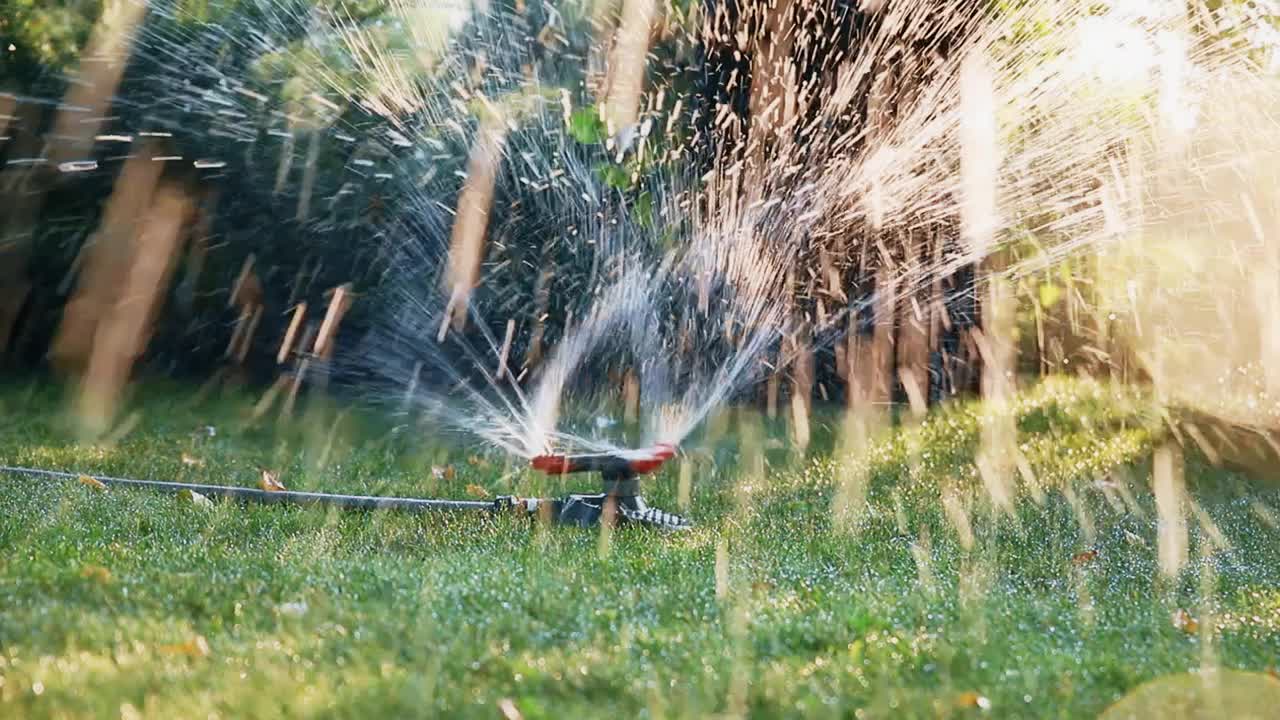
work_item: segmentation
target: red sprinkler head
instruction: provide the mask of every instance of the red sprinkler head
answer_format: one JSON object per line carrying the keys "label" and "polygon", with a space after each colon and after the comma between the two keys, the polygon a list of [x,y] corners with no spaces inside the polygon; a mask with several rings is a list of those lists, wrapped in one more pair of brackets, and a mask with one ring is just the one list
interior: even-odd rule
{"label": "red sprinkler head", "polygon": [[668,443],[658,443],[649,448],[634,450],[625,450],[608,453],[599,453],[568,455],[562,454],[546,454],[537,456],[531,459],[531,467],[548,474],[564,474],[582,472],[598,472],[611,476],[633,476],[647,474],[655,471],[675,455],[676,450],[674,446]]}
{"label": "red sprinkler head", "polygon": [[547,474],[564,474],[578,471],[573,464],[569,456],[562,455],[544,454],[532,458],[530,463],[533,468],[541,471]]}
{"label": "red sprinkler head", "polygon": [[639,476],[655,471],[676,455],[676,447],[669,443],[658,443],[648,448],[588,454],[543,454],[530,459],[532,467],[548,474],[562,474],[582,472],[599,472],[602,477],[602,492],[598,494],[572,494],[559,511],[561,520],[589,525],[606,518],[610,522],[621,520],[662,527],[683,529],[691,526],[687,520],[648,506],[639,493]]}
{"label": "red sprinkler head", "polygon": [[643,450],[633,452],[641,455],[626,458],[631,471],[638,475],[648,474],[657,470],[668,460],[675,456],[676,450],[673,445],[666,443],[656,443],[653,447]]}

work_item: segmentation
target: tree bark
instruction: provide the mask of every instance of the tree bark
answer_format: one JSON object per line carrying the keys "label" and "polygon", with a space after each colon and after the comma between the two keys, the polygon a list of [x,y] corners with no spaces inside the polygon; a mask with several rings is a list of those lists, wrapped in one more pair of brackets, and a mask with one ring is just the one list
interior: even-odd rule
{"label": "tree bark", "polygon": [[140,230],[138,223],[152,202],[154,192],[165,165],[152,159],[163,151],[157,142],[144,142],[126,163],[107,203],[99,229],[89,240],[76,291],[64,309],[62,322],[50,352],[54,365],[73,372],[87,363],[94,343],[99,323],[116,298],[133,261],[134,242]]}
{"label": "tree bark", "polygon": [[136,361],[144,352],[170,283],[186,226],[191,218],[194,204],[186,192],[177,185],[167,184],[159,189],[141,228],[128,243],[128,252],[114,297],[108,300],[101,319],[95,323],[91,352],[80,396],[79,415],[87,430],[95,434],[104,431],[115,412],[119,397]]}

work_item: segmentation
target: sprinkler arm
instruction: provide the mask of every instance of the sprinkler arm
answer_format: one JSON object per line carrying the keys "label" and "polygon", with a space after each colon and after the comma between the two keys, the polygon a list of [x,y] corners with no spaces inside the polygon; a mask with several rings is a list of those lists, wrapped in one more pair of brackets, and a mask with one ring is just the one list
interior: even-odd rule
{"label": "sprinkler arm", "polygon": [[675,447],[666,443],[659,443],[649,448],[634,450],[623,450],[607,453],[573,454],[545,454],[531,458],[531,466],[549,475],[559,475],[584,472],[599,472],[603,476],[605,493],[625,497],[638,495],[638,476],[654,472],[675,455]]}
{"label": "sprinkler arm", "polygon": [[611,471],[620,472],[628,472],[635,475],[647,474],[656,470],[675,455],[676,450],[674,446],[668,443],[657,443],[650,448],[602,453],[562,454],[545,454],[533,457],[530,464],[535,468],[549,474],[563,474],[594,471],[605,472]]}

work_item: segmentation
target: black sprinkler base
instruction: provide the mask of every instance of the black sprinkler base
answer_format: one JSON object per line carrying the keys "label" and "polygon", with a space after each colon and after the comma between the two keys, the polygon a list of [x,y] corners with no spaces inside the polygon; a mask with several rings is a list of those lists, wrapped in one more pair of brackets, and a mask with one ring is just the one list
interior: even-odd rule
{"label": "black sprinkler base", "polygon": [[604,493],[592,494],[572,494],[560,499],[549,501],[550,515],[556,523],[586,528],[605,523],[613,525],[632,524],[674,531],[691,529],[693,525],[687,518],[649,506],[639,495],[621,497]]}

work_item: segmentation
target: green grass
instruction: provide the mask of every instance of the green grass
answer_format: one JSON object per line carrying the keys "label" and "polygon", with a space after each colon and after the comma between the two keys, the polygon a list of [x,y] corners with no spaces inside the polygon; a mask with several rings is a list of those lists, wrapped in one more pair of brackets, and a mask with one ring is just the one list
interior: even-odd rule
{"label": "green grass", "polygon": [[[673,537],[623,529],[612,534],[539,527],[522,520],[365,514],[223,504],[203,509],[172,497],[117,489],[104,493],[79,484],[0,476],[0,717],[499,717],[498,702],[510,698],[524,717],[701,717],[724,714],[823,717],[1091,717],[1146,680],[1210,663],[1266,671],[1280,656],[1280,532],[1261,521],[1258,506],[1280,508],[1280,494],[1188,460],[1187,475],[1195,501],[1231,544],[1217,549],[1193,516],[1189,567],[1173,581],[1157,577],[1155,508],[1149,492],[1149,452],[1160,432],[1158,417],[1141,396],[1082,382],[1056,381],[1029,392],[1014,406],[1024,452],[1045,492],[1040,503],[1022,496],[1011,515],[997,513],[984,499],[972,468],[981,416],[977,406],[954,407],[877,444],[864,463],[840,462],[824,450],[799,459],[784,448],[771,450],[763,477],[738,462],[736,439],[753,436],[750,424],[734,421],[722,437],[692,442],[694,532]],[[231,397],[193,404],[194,388],[152,387],[131,401],[138,425],[113,445],[77,445],[54,389],[35,384],[0,389],[0,463],[165,479],[255,485],[259,465],[278,469],[289,488],[467,497],[478,492],[559,492],[572,487],[526,475],[497,458],[446,445],[422,428],[386,433],[378,421],[320,405],[289,427],[245,422],[249,401]],[[853,526],[833,530],[830,509],[837,485],[853,471],[867,476],[866,505]],[[974,540],[968,550],[941,505],[942,486],[965,505]],[[670,468],[648,485],[651,502],[674,508],[677,470]],[[1170,619],[1180,609],[1201,624],[1193,633]],[[455,467],[457,477],[436,479],[430,466]],[[191,431],[216,426],[217,436],[197,441]],[[1107,491],[1096,481],[1117,466]],[[1090,562],[1071,561],[1087,549],[1098,553]],[[1135,502],[1114,500],[1122,484]],[[183,465],[184,451],[205,465]]]}

